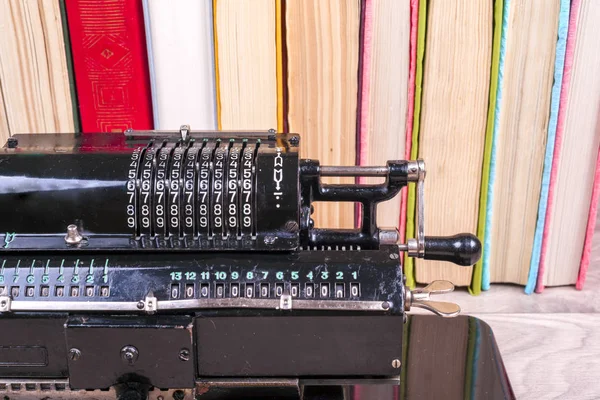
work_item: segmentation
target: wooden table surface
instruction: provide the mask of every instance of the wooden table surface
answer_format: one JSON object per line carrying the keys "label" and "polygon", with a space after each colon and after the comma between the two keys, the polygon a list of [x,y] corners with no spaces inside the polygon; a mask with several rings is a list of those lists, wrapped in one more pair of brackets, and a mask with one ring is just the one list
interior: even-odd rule
{"label": "wooden table surface", "polygon": [[489,324],[493,329],[517,399],[578,399],[600,399],[600,223],[597,223],[593,249],[593,256],[584,290],[578,292],[573,286],[548,288],[541,294],[525,295],[522,286],[493,284],[490,291],[472,297],[463,289],[444,296],[444,300],[459,303],[464,313],[477,316]]}

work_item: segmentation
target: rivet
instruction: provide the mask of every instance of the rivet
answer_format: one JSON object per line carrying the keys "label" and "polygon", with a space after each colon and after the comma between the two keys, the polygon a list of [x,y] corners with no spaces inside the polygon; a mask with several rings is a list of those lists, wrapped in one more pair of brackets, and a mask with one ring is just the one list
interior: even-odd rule
{"label": "rivet", "polygon": [[397,253],[390,253],[389,258],[395,260],[399,259],[399,254]]}
{"label": "rivet", "polygon": [[396,369],[400,368],[401,366],[401,361],[398,359],[394,359],[392,362],[392,367]]}
{"label": "rivet", "polygon": [[190,351],[186,348],[184,348],[180,350],[179,355],[179,359],[182,361],[188,361],[190,357]]}
{"label": "rivet", "polygon": [[69,359],[73,361],[75,361],[79,360],[81,356],[81,352],[79,349],[75,348],[71,348],[69,351]]}
{"label": "rivet", "polygon": [[142,309],[143,309],[145,305],[143,301],[139,301],[136,306],[137,306],[137,308],[141,310]]}
{"label": "rivet", "polygon": [[134,365],[137,360],[139,356],[139,353],[137,348],[133,346],[128,345],[123,347],[120,352],[121,357],[123,361],[130,365]]}

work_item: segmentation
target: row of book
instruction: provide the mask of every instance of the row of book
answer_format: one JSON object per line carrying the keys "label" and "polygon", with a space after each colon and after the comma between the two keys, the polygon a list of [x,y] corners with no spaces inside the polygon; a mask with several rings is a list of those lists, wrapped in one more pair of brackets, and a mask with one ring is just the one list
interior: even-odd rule
{"label": "row of book", "polygon": [[[175,0],[7,0],[0,3],[0,135],[28,132],[105,132],[129,129],[177,129],[184,123],[196,130],[264,130],[273,128],[302,134],[302,157],[319,159],[323,165],[381,165],[388,159],[423,158],[426,162],[426,232],[434,236],[476,231],[484,244],[484,259],[471,269],[432,261],[405,259],[408,285],[446,278],[476,294],[494,282],[525,284],[527,293],[549,286],[575,284],[581,289],[587,269],[598,198],[597,165],[600,132],[597,125],[600,102],[600,53],[595,48],[594,24],[600,22],[600,3],[590,0],[327,0]],[[398,226],[403,238],[415,236],[415,192],[410,188],[378,208],[379,226]],[[353,204],[317,204],[315,215],[316,226],[350,228],[359,222]]]}
{"label": "row of book", "polygon": [[[545,286],[572,285],[582,289],[590,260],[591,241],[595,225],[600,181],[598,153],[600,138],[600,80],[596,71],[600,70],[600,56],[594,25],[600,22],[600,3],[592,0],[499,0],[483,2],[429,0],[419,2],[416,67],[418,77],[415,107],[420,107],[419,125],[413,124],[412,156],[420,155],[429,161],[427,231],[444,234],[476,230],[484,245],[482,260],[470,270],[430,262],[406,263],[409,284],[443,277],[467,286],[473,294],[489,289],[492,282],[506,282],[525,285],[525,293],[542,292]],[[408,233],[414,232],[412,204],[409,200]]]}

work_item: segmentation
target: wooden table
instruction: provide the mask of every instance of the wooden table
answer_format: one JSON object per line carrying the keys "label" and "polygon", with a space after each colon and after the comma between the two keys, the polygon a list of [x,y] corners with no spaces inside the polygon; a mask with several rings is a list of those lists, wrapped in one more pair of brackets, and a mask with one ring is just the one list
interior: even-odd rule
{"label": "wooden table", "polygon": [[597,225],[593,249],[593,256],[584,291],[576,291],[574,286],[546,288],[543,294],[525,295],[522,286],[493,284],[489,291],[473,297],[463,289],[444,296],[444,300],[456,302],[461,305],[464,314],[474,315],[487,322],[493,329],[517,399],[600,399],[600,224]]}

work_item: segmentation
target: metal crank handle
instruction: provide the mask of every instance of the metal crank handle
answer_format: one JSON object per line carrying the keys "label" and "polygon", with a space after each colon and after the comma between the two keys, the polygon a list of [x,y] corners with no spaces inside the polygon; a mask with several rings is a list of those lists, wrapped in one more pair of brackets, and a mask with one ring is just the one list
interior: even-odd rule
{"label": "metal crank handle", "polygon": [[469,266],[474,264],[481,258],[481,243],[477,237],[468,233],[463,233],[447,237],[425,236],[424,231],[424,180],[426,174],[424,160],[418,160],[409,162],[409,181],[416,183],[416,238],[407,239],[407,243],[398,245],[399,251],[406,251],[410,257],[416,257],[430,260],[449,261],[462,266]]}
{"label": "metal crank handle", "polygon": [[399,250],[408,252],[409,256],[422,258],[428,260],[449,261],[461,266],[470,266],[476,263],[480,259],[482,250],[481,244],[478,238],[471,234],[464,233],[446,237],[428,236],[424,237],[424,248],[422,252],[413,252],[410,247],[410,243],[399,245]]}

